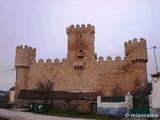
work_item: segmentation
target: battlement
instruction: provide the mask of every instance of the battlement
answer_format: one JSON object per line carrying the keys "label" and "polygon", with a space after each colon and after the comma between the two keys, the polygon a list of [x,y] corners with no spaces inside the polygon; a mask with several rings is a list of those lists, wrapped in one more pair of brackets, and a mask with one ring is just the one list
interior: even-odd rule
{"label": "battlement", "polygon": [[36,49],[28,46],[26,44],[25,46],[19,45],[21,46],[17,46],[16,49],[23,50],[31,50],[36,51]]}
{"label": "battlement", "polygon": [[97,63],[102,62],[119,62],[119,61],[123,62],[125,60],[122,60],[120,56],[116,56],[114,59],[110,56],[107,57],[105,61],[104,59],[101,55],[98,59]]}
{"label": "battlement", "polygon": [[21,46],[17,46],[16,49],[16,54],[15,67],[17,68],[21,68],[19,67],[24,68],[29,68],[30,65],[35,61],[36,57],[36,49],[31,47],[28,47],[26,44],[25,46],[19,45]]}
{"label": "battlement", "polygon": [[53,60],[52,61],[49,57],[47,60],[43,60],[42,58],[38,60],[36,64],[60,64],[68,62],[67,61],[66,57],[65,59],[64,57],[61,61],[57,58],[56,58]]}
{"label": "battlement", "polygon": [[124,43],[125,46],[128,46],[136,44],[146,44],[146,40],[144,38],[140,38],[140,39],[138,42],[137,38],[132,39],[134,40],[129,40],[129,41]]}
{"label": "battlement", "polygon": [[133,62],[144,62],[146,63],[148,61],[147,50],[146,40],[144,38],[140,38],[139,42],[137,39],[137,38],[132,39],[134,40],[129,40],[129,41],[124,43],[125,51],[125,55],[126,59],[131,60]]}
{"label": "battlement", "polygon": [[67,28],[66,29],[67,34],[74,33],[75,33],[79,32],[77,33],[82,32],[84,33],[85,32],[90,32],[95,33],[95,26],[94,26],[90,24],[86,24],[88,25],[83,24],[81,25],[77,24],[76,26],[72,25]]}

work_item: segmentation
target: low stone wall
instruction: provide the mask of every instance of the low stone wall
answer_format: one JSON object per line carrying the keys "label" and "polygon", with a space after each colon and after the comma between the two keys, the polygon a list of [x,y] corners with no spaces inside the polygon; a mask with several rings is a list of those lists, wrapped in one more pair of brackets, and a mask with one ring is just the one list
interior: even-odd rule
{"label": "low stone wall", "polygon": [[[89,100],[53,100],[53,108],[61,110],[65,110],[76,111],[89,113],[90,111],[90,106],[91,104]],[[19,99],[19,103],[21,103],[17,105],[19,106],[15,106],[19,108],[28,107],[29,103],[44,103],[44,100],[29,100]]]}
{"label": "low stone wall", "polygon": [[[76,92],[58,91],[52,91],[51,98],[52,96],[53,104],[53,108],[57,109],[68,110],[72,110],[82,112],[87,112],[87,113],[91,112],[96,111],[95,103],[94,105],[93,102],[95,102],[99,93],[97,92],[80,92],[82,91]],[[31,90],[21,90],[18,97],[18,104],[16,104],[16,107],[27,107],[28,105],[28,103],[47,103],[47,99],[45,97],[45,91]]]}
{"label": "low stone wall", "polygon": [[19,99],[18,101],[18,105],[17,103],[15,107],[20,108],[27,108],[30,102],[31,103],[44,103],[44,100],[41,99],[37,100],[33,100],[27,99],[29,100],[23,99]]}
{"label": "low stone wall", "polygon": [[71,110],[72,112],[72,110],[81,112],[85,112],[89,113],[90,111],[90,102],[87,100],[54,100],[53,103],[53,107],[56,109],[67,110]]}
{"label": "low stone wall", "polygon": [[97,98],[97,113],[100,114],[113,115],[121,117],[125,116],[125,115],[127,112],[127,105],[126,101],[122,102],[101,102],[101,98],[99,95]]}

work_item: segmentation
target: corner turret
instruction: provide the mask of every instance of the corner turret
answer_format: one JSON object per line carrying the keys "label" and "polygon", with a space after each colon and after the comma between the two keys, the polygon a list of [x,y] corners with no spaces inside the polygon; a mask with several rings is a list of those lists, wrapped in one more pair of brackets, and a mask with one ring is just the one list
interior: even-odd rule
{"label": "corner turret", "polygon": [[23,47],[22,44],[21,46],[17,46],[16,48],[16,52],[15,65],[16,69],[18,67],[22,67],[27,68],[35,61],[36,57],[36,49],[31,47],[28,47],[27,45]]}
{"label": "corner turret", "polygon": [[144,38],[140,38],[140,41],[136,41],[138,40],[135,38],[131,41],[130,39],[129,41],[124,43],[125,52],[125,56],[127,60],[131,60],[133,62],[142,62],[147,63],[148,59],[147,53],[147,49],[146,40]]}
{"label": "corner turret", "polygon": [[28,75],[29,67],[33,64],[31,63],[35,62],[36,55],[36,51],[35,47],[33,50],[32,47],[28,47],[27,45],[23,47],[21,44],[21,46],[17,46],[16,49],[15,67],[16,69],[16,80],[15,89],[16,87],[15,92],[16,90],[15,99],[15,104],[20,106],[16,106],[18,107],[22,106],[19,104],[18,97],[19,93],[22,89],[27,88],[28,84]]}

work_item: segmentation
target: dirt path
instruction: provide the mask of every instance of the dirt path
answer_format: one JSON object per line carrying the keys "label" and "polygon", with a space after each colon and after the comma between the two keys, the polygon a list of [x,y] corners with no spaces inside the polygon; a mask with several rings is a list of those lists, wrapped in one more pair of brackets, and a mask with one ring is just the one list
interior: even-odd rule
{"label": "dirt path", "polygon": [[[5,118],[7,118],[11,120],[88,120],[86,119],[71,118],[63,117],[52,116],[42,115],[36,114],[27,112],[23,112],[12,110],[10,110],[0,109],[0,117]],[[87,119],[90,120],[92,119]]]}

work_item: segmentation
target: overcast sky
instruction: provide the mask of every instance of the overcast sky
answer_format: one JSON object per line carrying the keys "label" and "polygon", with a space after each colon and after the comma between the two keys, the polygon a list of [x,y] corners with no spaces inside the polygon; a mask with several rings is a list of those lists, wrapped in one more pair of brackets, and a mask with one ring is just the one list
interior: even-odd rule
{"label": "overcast sky", "polygon": [[[105,58],[110,55],[114,58],[116,55],[120,55],[123,59],[124,55],[124,42],[130,40],[134,38],[139,38],[144,37],[147,41],[147,47],[149,48],[155,46],[160,47],[160,0],[0,0],[0,89],[7,90],[14,85],[15,81],[15,71],[2,72],[6,70],[14,69],[15,55],[15,49],[17,45],[28,45],[37,48],[37,60],[41,58],[45,60],[48,58],[55,59],[56,57],[60,59],[66,57],[67,53],[67,42],[66,27],[72,24],[87,24],[89,23],[95,26],[95,51],[99,56],[103,56]],[[149,77],[151,73],[155,73],[155,65],[153,53],[153,49],[148,49],[148,53],[149,59],[147,66],[148,66],[148,80],[152,79]],[[157,58],[158,64],[160,70],[160,49],[156,49]]]}

